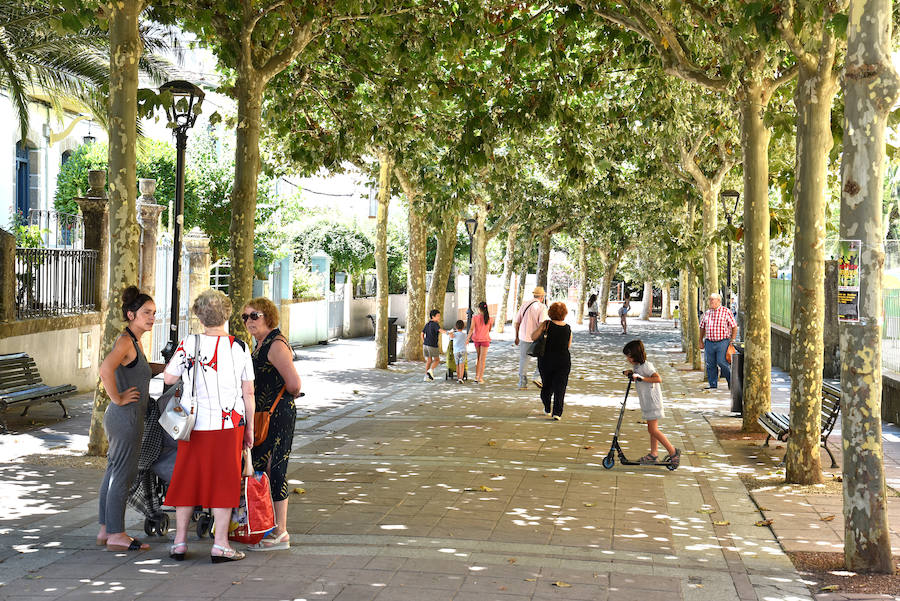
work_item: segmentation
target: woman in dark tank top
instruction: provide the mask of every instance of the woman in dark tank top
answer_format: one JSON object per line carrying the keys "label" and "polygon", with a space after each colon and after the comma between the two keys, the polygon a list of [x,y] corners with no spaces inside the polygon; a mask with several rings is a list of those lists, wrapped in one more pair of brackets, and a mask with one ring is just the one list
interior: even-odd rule
{"label": "woman in dark tank top", "polygon": [[107,457],[107,468],[100,488],[98,545],[105,545],[109,551],[134,551],[148,549],[148,545],[125,534],[124,521],[125,507],[129,491],[136,475],[145,415],[149,398],[149,385],[152,375],[149,364],[143,352],[140,340],[143,334],[152,329],[155,318],[156,308],[153,299],[132,286],[123,291],[122,310],[127,326],[100,366],[100,379],[111,401],[104,415],[104,427],[109,446]]}
{"label": "woman in dark tank top", "polygon": [[543,322],[532,335],[532,339],[537,339],[546,329],[547,337],[544,353],[538,360],[538,365],[541,375],[543,384],[540,395],[545,414],[550,415],[552,419],[557,421],[561,419],[564,406],[564,398],[571,366],[571,361],[569,349],[572,341],[572,333],[571,328],[564,320],[568,312],[565,304],[561,302],[554,302],[548,310],[549,319]]}

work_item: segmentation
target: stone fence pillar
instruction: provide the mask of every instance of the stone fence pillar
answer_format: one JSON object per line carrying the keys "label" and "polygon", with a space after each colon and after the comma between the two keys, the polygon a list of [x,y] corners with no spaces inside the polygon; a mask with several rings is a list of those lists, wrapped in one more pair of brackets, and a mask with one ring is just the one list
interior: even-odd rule
{"label": "stone fence pillar", "polygon": [[198,295],[210,287],[210,272],[211,268],[210,253],[210,238],[204,235],[202,231],[195,227],[183,238],[183,252],[187,257],[189,262],[189,312],[190,318],[189,331],[194,332],[201,331],[200,323],[190,310],[191,306]]}
{"label": "stone fence pillar", "polygon": [[15,320],[16,312],[16,302],[15,295],[16,291],[15,260],[16,241],[14,236],[4,230],[0,229],[0,322]]}
{"label": "stone fence pillar", "polygon": [[155,296],[155,273],[160,214],[165,209],[164,205],[157,204],[154,197],[156,179],[139,179],[139,185],[141,194],[137,202],[138,221],[141,228],[140,257],[140,275],[139,288],[151,296]]}
{"label": "stone fence pillar", "polygon": [[[109,242],[109,219],[108,214],[109,202],[105,191],[106,175],[105,170],[90,170],[89,175],[89,183],[90,187],[86,196],[74,199],[82,211],[84,223],[84,243],[85,249],[99,251],[96,268],[92,279],[86,267],[83,279],[83,286],[91,287],[96,300],[97,309],[102,312],[108,305]],[[89,293],[89,289],[84,292]]]}

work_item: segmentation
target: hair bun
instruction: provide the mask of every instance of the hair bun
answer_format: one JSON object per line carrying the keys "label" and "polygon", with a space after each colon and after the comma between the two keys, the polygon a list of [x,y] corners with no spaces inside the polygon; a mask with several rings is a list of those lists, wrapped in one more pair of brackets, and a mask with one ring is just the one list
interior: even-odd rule
{"label": "hair bun", "polygon": [[137,298],[140,294],[140,291],[138,287],[134,285],[132,285],[125,288],[122,294],[122,305],[127,306],[131,305]]}

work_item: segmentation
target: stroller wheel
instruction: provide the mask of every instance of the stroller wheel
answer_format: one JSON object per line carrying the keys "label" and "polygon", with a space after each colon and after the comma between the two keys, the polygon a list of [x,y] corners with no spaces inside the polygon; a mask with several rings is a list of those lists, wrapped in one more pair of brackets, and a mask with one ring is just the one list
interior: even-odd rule
{"label": "stroller wheel", "polygon": [[166,536],[169,528],[170,522],[169,515],[165,513],[161,513],[156,521],[156,527],[155,531],[158,536],[162,537]]}
{"label": "stroller wheel", "polygon": [[612,454],[605,456],[602,462],[602,466],[606,469],[611,469],[614,465],[615,462],[614,457]]}
{"label": "stroller wheel", "polygon": [[203,512],[197,520],[197,533],[198,537],[202,538],[206,537],[210,534],[212,522],[212,518],[207,514]]}
{"label": "stroller wheel", "polygon": [[151,517],[146,517],[144,521],[144,532],[149,536],[154,536],[155,525],[154,521]]}

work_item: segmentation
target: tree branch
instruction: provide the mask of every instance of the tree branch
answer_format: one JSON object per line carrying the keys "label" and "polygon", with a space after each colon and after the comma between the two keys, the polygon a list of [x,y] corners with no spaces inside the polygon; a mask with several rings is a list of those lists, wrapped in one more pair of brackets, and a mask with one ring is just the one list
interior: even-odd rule
{"label": "tree branch", "polygon": [[795,4],[794,0],[783,0],[782,5],[782,12],[777,22],[777,27],[782,38],[788,47],[798,60],[808,71],[815,71],[817,62],[814,56],[803,48],[802,44],[794,32],[793,26],[793,22],[795,14]]}
{"label": "tree branch", "polygon": [[487,37],[488,40],[501,39],[509,36],[528,26],[544,14],[551,8],[551,4],[547,4],[537,13],[526,20],[526,21],[510,30]]}

